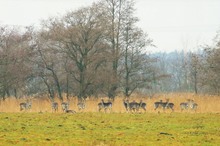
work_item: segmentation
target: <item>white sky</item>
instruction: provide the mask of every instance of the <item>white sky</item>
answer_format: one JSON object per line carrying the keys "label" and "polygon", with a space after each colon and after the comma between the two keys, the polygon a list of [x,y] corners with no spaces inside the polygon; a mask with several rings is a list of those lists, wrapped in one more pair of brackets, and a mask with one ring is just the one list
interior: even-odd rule
{"label": "white sky", "polygon": [[[180,49],[189,50],[196,50],[199,46],[207,44],[209,45],[213,44],[213,40],[216,34],[216,32],[220,30],[220,0],[135,0],[136,4],[136,13],[140,20],[138,24],[144,31],[148,33],[150,37],[154,40],[154,44],[158,47],[153,49],[156,51],[165,51],[182,50]],[[46,19],[50,16],[54,16],[61,15],[65,13],[70,10],[74,10],[82,6],[90,5],[94,1],[98,0],[0,0],[0,24],[16,25],[20,25],[24,26],[33,24],[35,25],[39,24],[41,19]]]}

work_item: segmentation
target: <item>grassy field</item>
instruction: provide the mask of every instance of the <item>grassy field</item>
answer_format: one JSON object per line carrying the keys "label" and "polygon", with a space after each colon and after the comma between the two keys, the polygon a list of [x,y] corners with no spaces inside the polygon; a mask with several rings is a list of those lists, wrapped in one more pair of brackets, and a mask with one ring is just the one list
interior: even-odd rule
{"label": "grassy field", "polygon": [[9,145],[66,145],[99,146],[103,146],[107,145],[112,146],[118,145],[123,146],[135,146],[158,145],[173,145],[177,146],[186,145],[196,145],[194,146],[202,145],[206,146],[210,145],[220,145],[220,114],[206,114],[202,113],[198,114],[186,113],[160,113],[162,114],[154,113],[131,114],[129,113],[90,113],[85,113],[68,114],[60,113],[0,113],[0,145],[4,146]]}
{"label": "grassy field", "polygon": [[[19,99],[9,98],[4,101],[0,101],[0,146],[15,145],[27,146],[40,145],[83,146],[123,146],[170,145],[179,146],[183,145],[208,146],[216,146],[220,144],[220,97],[216,96],[205,96],[180,93],[182,94],[168,94],[158,95],[152,99],[145,97],[131,97],[131,100],[139,101],[141,99],[147,103],[147,111],[133,114],[131,113],[126,113],[125,109],[123,106],[123,98],[117,98],[113,103],[113,107],[112,112],[108,112],[106,113],[97,111],[97,105],[100,101],[100,99],[88,99],[86,102],[86,110],[79,112],[76,106],[77,102],[76,98],[71,98],[70,103],[70,109],[76,110],[77,114],[68,114],[62,113],[61,109],[56,113],[52,113],[50,101],[46,98],[42,98],[32,99],[32,109],[29,111],[19,111],[19,103],[27,101],[24,99]],[[175,104],[174,113],[167,109],[164,113],[163,109],[159,109],[160,113],[154,110],[153,103],[156,101],[168,99]],[[182,102],[184,102],[188,99],[193,99],[198,105],[197,111],[185,111],[181,112],[179,105]]]}

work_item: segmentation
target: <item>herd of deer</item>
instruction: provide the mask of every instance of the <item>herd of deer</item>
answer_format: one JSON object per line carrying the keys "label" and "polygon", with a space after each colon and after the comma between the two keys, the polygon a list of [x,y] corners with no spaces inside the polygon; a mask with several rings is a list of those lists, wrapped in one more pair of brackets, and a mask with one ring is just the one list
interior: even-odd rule
{"label": "herd of deer", "polygon": [[[76,113],[76,111],[72,110],[69,109],[69,101],[67,102],[62,102],[61,105],[62,111],[65,113]],[[20,103],[20,111],[26,110],[24,111],[26,111],[30,109],[31,109],[32,105],[32,102],[31,101],[28,101]],[[57,112],[58,110],[58,103],[56,102],[52,102],[51,104],[52,112]],[[83,100],[84,101],[80,102],[77,104],[78,108],[79,111],[85,109],[85,101]]]}
{"label": "herd of deer", "polygon": [[[141,109],[145,111],[146,111],[147,105],[146,103],[141,100],[140,101],[139,103],[134,100],[131,102],[130,103],[128,99],[124,99],[123,102],[123,104],[127,112],[137,112]],[[168,99],[164,102],[161,100],[157,102],[154,102],[154,110],[158,110],[156,109],[161,108],[164,110],[167,109],[171,109],[173,113],[174,109],[174,103],[168,101],[170,100]],[[181,111],[186,110],[192,110],[196,111],[198,104],[193,101],[195,100],[188,99],[187,102],[184,102],[180,103],[180,107]],[[98,110],[99,112],[103,110],[105,111],[103,112],[107,112],[107,110],[111,111],[113,106],[113,104],[111,101],[105,102],[103,98],[99,104],[98,102]],[[76,111],[72,110],[69,109],[69,102],[62,102],[61,105],[62,111],[65,113],[76,113]],[[32,105],[33,104],[29,101],[21,103],[20,104],[20,111],[24,110],[28,110],[31,109]],[[79,111],[80,111],[86,108],[86,105],[85,100],[80,101],[82,102],[78,102],[77,106]],[[52,112],[57,112],[58,110],[58,103],[56,102],[52,102],[51,106],[52,108]]]}
{"label": "herd of deer", "polygon": [[[124,100],[123,102],[125,107],[127,111],[138,112],[140,108],[141,110],[142,108],[145,112],[146,110],[146,108],[147,104],[143,102],[142,101],[141,99],[139,103],[135,101],[129,103],[129,100]],[[157,102],[154,102],[154,110],[158,110],[156,109],[161,108],[164,110],[167,109],[171,109],[173,113],[174,109],[174,103],[169,102],[169,99],[167,99],[166,102],[164,102],[161,100]],[[180,103],[180,107],[181,111],[190,109],[191,110],[197,111],[196,110],[198,106],[198,104],[193,101],[195,100],[188,99],[187,102]]]}

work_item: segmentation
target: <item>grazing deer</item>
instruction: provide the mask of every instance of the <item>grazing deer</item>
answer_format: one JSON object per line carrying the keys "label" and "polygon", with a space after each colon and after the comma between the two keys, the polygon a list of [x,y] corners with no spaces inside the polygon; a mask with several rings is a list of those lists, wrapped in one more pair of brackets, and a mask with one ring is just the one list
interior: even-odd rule
{"label": "grazing deer", "polygon": [[58,110],[58,103],[56,102],[52,102],[51,106],[52,108],[52,112],[57,112]]}
{"label": "grazing deer", "polygon": [[108,108],[110,112],[112,108],[112,102],[111,101],[105,102],[104,102],[103,98],[99,104],[98,102],[98,108],[99,112],[103,109],[104,109],[105,113]]}
{"label": "grazing deer", "polygon": [[69,101],[67,102],[62,102],[61,105],[63,112],[66,112],[69,108]]}
{"label": "grazing deer", "polygon": [[32,107],[32,102],[28,101],[26,102],[24,102],[20,103],[20,111],[25,110],[25,111],[31,109]]}
{"label": "grazing deer", "polygon": [[77,106],[79,111],[83,110],[83,108],[84,110],[86,106],[85,99],[83,99],[79,102],[78,102]]}

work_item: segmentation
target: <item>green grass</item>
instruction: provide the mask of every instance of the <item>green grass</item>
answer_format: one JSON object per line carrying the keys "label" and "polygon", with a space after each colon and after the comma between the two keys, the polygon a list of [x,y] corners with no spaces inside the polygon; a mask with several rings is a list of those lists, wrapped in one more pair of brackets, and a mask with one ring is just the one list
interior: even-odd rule
{"label": "green grass", "polygon": [[34,146],[45,145],[71,145],[75,146],[80,145],[85,146],[106,145],[115,146],[113,145],[132,146],[161,145],[194,145],[196,146],[201,145],[208,146],[220,144],[220,114],[203,114],[181,113],[174,113],[170,114],[166,113],[159,114],[155,113],[135,114],[119,113],[103,114],[105,113],[88,113],[66,114],[56,113],[58,114],[46,113],[41,114],[37,113],[0,113],[0,145],[4,146],[11,145],[26,145]]}

